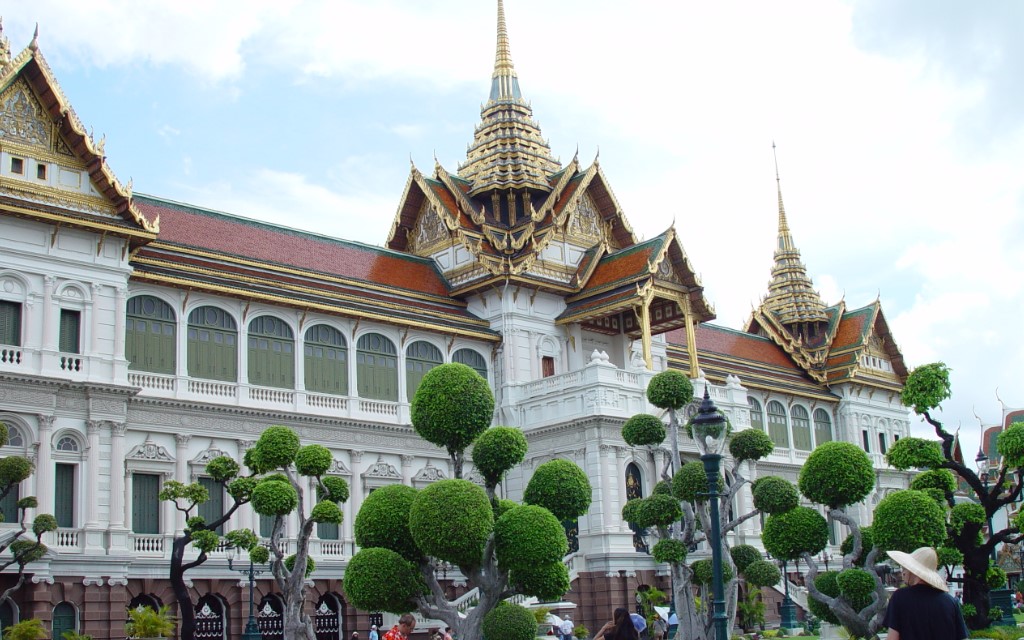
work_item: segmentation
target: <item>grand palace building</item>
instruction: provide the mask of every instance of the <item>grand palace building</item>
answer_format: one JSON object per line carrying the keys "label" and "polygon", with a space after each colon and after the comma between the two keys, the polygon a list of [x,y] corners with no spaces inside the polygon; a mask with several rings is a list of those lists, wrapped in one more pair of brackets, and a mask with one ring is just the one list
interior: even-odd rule
{"label": "grand palace building", "polygon": [[[345,566],[355,551],[352,522],[367,492],[395,482],[420,487],[453,474],[446,453],[418,437],[410,425],[410,400],[425,372],[443,362],[464,362],[488,379],[496,399],[494,423],[522,428],[530,445],[526,460],[501,489],[516,499],[536,465],[556,457],[574,461],[586,471],[594,490],[590,512],[567,525],[573,620],[597,629],[613,606],[629,605],[642,584],[668,589],[668,571],[646,553],[650,541],[620,518],[625,500],[648,494],[670,459],[666,449],[628,447],[619,433],[625,419],[639,412],[658,413],[644,398],[650,376],[669,368],[683,371],[727,413],[735,429],[765,429],[777,446],[755,472],[796,479],[802,462],[819,442],[843,439],[865,448],[878,470],[878,488],[859,510],[863,522],[886,491],[906,486],[906,477],[883,462],[887,446],[909,433],[909,416],[899,400],[906,367],[877,300],[856,308],[826,304],[815,291],[789,228],[782,200],[764,203],[765,215],[778,215],[778,236],[764,238],[765,257],[775,251],[770,283],[748,321],[738,329],[720,326],[676,227],[642,242],[634,233],[599,162],[555,161],[518,83],[499,0],[496,59],[489,94],[463,163],[456,167],[412,168],[404,186],[396,184],[397,212],[383,249],[135,193],[108,168],[102,142],[94,141],[55,79],[36,40],[15,56],[0,32],[0,418],[11,436],[1,455],[29,456],[36,471],[1,504],[10,515],[19,496],[38,496],[38,513],[54,513],[60,528],[46,535],[47,555],[29,566],[27,582],[0,611],[0,624],[35,616],[55,633],[72,628],[100,639],[123,637],[124,609],[142,604],[175,604],[168,580],[170,542],[185,526],[184,516],[157,494],[166,480],[215,484],[204,476],[206,461],[223,454],[240,460],[265,427],[279,423],[334,452],[333,473],[352,487],[343,525],[318,527],[310,546],[317,564],[306,603],[322,640],[366,631],[375,615],[347,604],[343,587]],[[247,617],[249,588],[219,552],[187,574],[203,638],[238,637]],[[269,573],[258,578],[254,595],[265,639],[280,637],[281,602]],[[269,522],[243,505],[229,523],[269,536]],[[443,576],[452,598],[469,604],[472,592],[454,569]],[[220,515],[231,502],[219,489],[201,509],[207,517]],[[759,545],[757,518],[745,522],[735,541]],[[683,457],[696,457],[696,448],[683,438]],[[749,490],[733,508],[751,510]]]}

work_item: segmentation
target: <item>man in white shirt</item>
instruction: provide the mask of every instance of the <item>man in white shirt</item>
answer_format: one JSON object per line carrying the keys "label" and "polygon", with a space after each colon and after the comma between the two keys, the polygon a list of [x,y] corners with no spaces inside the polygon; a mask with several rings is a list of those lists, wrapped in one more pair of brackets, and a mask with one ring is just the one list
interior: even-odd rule
{"label": "man in white shirt", "polygon": [[566,616],[560,624],[559,629],[561,636],[561,640],[573,640],[573,636],[574,626],[569,616]]}

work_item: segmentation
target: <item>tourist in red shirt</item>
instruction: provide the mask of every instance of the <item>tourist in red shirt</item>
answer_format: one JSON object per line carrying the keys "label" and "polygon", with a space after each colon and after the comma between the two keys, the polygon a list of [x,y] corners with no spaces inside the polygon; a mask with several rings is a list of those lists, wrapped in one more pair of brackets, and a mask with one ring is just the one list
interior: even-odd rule
{"label": "tourist in red shirt", "polygon": [[409,635],[414,631],[416,623],[413,614],[406,613],[401,616],[397,624],[383,636],[383,640],[408,640]]}

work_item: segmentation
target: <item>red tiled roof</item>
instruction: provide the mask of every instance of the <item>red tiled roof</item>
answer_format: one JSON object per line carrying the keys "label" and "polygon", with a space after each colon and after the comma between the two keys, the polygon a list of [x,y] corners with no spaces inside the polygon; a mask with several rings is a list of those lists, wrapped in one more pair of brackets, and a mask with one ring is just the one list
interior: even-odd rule
{"label": "red tiled roof", "polygon": [[838,329],[829,351],[836,351],[862,344],[868,328],[867,324],[871,319],[871,306],[844,314],[840,321]]}
{"label": "red tiled roof", "polygon": [[368,282],[389,287],[445,297],[449,295],[447,284],[431,261],[359,244],[327,238],[218,213],[196,209],[176,203],[162,201],[136,195],[135,204],[141,212],[152,219],[160,215],[160,233],[157,242],[166,242],[251,259],[256,261],[289,266],[335,276]]}
{"label": "red tiled roof", "polygon": [[[799,372],[797,365],[773,342],[769,339],[708,324],[701,324],[696,327],[696,338],[698,350],[748,360]],[[665,334],[669,344],[685,347],[687,343],[685,330],[679,329]]]}
{"label": "red tiled roof", "polygon": [[648,266],[654,253],[660,249],[664,238],[659,236],[653,239],[625,250],[604,256],[588,280],[582,293],[610,284],[650,275]]}

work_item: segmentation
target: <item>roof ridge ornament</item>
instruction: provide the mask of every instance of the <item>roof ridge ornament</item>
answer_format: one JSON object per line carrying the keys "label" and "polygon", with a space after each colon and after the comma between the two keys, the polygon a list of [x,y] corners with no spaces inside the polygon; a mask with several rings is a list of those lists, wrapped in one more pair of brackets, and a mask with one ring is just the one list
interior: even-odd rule
{"label": "roof ridge ornament", "polygon": [[2,16],[0,16],[0,68],[7,66],[11,61],[12,59],[9,40],[5,35],[3,31],[3,27]]}
{"label": "roof ridge ornament", "polygon": [[28,47],[33,53],[39,50],[39,46],[38,42],[39,32],[39,26],[38,21],[35,26],[35,29],[33,37]]}

